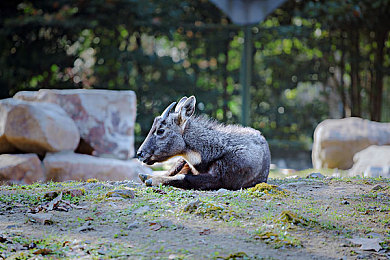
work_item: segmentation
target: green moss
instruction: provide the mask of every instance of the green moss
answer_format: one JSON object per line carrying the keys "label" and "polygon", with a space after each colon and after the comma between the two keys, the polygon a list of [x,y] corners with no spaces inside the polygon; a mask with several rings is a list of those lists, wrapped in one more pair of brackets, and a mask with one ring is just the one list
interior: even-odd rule
{"label": "green moss", "polygon": [[288,247],[297,247],[302,245],[301,241],[296,238],[293,237],[284,230],[279,230],[276,228],[272,231],[259,229],[256,232],[253,238],[261,240],[268,244],[272,244],[275,248]]}
{"label": "green moss", "polygon": [[193,214],[204,217],[205,218],[210,218],[218,220],[230,221],[233,220],[238,217],[238,215],[235,211],[231,209],[226,206],[223,206],[214,202],[199,200],[197,200],[197,201],[189,203],[184,207],[183,212],[193,213]]}
{"label": "green moss", "polygon": [[277,222],[281,222],[287,224],[291,224],[298,225],[298,224],[306,226],[307,224],[308,226],[308,221],[304,218],[301,216],[299,216],[291,211],[287,210],[285,210],[281,212],[281,214],[274,220]]}
{"label": "green moss", "polygon": [[266,183],[260,183],[253,187],[248,189],[248,192],[253,195],[257,196],[261,196],[265,194],[270,195],[282,196],[286,196],[287,191],[284,190],[275,185],[271,185]]}

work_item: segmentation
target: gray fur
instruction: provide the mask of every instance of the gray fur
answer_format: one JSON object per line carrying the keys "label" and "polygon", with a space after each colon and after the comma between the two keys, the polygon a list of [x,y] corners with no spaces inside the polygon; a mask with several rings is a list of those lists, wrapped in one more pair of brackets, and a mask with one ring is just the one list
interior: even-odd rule
{"label": "gray fur", "polygon": [[175,110],[170,112],[164,120],[160,117],[155,118],[153,125],[146,139],[139,149],[137,154],[140,160],[148,164],[164,161],[174,156],[181,155],[184,159],[179,160],[176,165],[163,176],[153,176],[144,183],[155,185],[163,184],[182,188],[208,190],[223,188],[234,190],[253,186],[258,183],[267,181],[270,164],[270,152],[267,142],[260,132],[252,128],[233,125],[224,125],[205,117],[193,115],[196,101],[194,96],[181,98]]}

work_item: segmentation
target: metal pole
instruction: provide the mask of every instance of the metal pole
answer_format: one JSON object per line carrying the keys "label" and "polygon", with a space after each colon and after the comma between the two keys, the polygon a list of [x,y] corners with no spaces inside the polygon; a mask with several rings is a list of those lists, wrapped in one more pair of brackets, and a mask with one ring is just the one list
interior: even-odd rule
{"label": "metal pole", "polygon": [[242,58],[240,72],[241,95],[242,97],[242,110],[241,121],[242,125],[247,126],[250,124],[250,91],[252,71],[252,35],[251,26],[247,25],[244,28],[244,45],[242,54]]}

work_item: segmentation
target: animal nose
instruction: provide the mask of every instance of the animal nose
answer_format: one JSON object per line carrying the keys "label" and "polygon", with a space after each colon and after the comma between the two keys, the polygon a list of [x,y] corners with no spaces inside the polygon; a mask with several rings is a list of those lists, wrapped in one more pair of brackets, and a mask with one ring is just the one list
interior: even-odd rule
{"label": "animal nose", "polygon": [[142,158],[144,154],[143,151],[138,151],[136,155],[138,159]]}

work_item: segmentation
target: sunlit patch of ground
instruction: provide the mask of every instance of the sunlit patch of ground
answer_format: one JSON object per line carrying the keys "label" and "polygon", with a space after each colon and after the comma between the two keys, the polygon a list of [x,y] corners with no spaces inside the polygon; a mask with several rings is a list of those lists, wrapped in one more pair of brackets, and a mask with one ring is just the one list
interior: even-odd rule
{"label": "sunlit patch of ground", "polygon": [[[222,189],[218,191],[189,191],[168,187],[147,187],[129,182],[96,182],[98,181],[38,184],[23,186],[0,186],[0,258],[26,259],[31,257],[50,258],[86,258],[185,259],[249,259],[256,258],[289,259],[338,259],[344,256],[348,258],[388,259],[390,254],[390,180],[378,178],[305,178],[298,177],[286,179],[270,178],[268,186],[263,184],[251,189],[232,191]],[[364,241],[365,250],[355,241]],[[352,240],[356,238],[369,240]]]}

